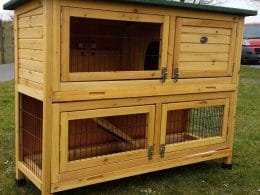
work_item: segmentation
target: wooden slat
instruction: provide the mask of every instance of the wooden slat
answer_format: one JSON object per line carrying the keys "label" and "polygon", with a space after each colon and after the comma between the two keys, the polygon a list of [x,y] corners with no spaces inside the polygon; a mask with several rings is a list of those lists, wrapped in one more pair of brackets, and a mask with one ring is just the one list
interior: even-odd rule
{"label": "wooden slat", "polygon": [[33,89],[32,90],[34,89],[42,91],[43,89],[43,84],[40,84],[36,82],[33,82],[33,81],[22,78],[19,78],[19,84],[26,86],[29,88]]}
{"label": "wooden slat", "polygon": [[196,71],[203,71],[201,70],[210,71],[226,71],[229,64],[228,62],[216,62],[212,61],[210,62],[181,62],[179,63],[180,67],[180,71],[191,71],[189,72]]}
{"label": "wooden slat", "polygon": [[43,50],[43,39],[20,39],[18,40],[19,44],[19,48],[22,49],[28,49]]}
{"label": "wooden slat", "polygon": [[40,27],[44,26],[43,25],[43,15],[34,15],[36,16],[31,16],[20,18],[19,17],[18,23],[18,27],[19,29],[22,28]]}
{"label": "wooden slat", "polygon": [[207,45],[208,44],[230,44],[231,39],[230,36],[220,35],[214,34],[210,34],[204,33],[206,34],[200,33],[201,34],[187,33],[182,33],[181,36],[181,42],[184,43],[195,43],[200,44],[200,41],[201,37],[207,37],[208,39]]}
{"label": "wooden slat", "polygon": [[18,38],[23,39],[42,39],[43,37],[43,27],[36,27],[32,28],[24,28],[17,30],[19,31],[18,34]]}
{"label": "wooden slat", "polygon": [[17,84],[17,88],[18,92],[31,97],[41,101],[43,100],[43,92],[42,90],[38,90],[34,89],[33,90],[29,87],[25,86],[26,85]]}
{"label": "wooden slat", "polygon": [[29,70],[41,73],[43,73],[43,62],[30,60],[24,59],[19,59],[19,66],[20,68]]}
{"label": "wooden slat", "polygon": [[21,17],[33,15],[37,15],[39,13],[43,13],[42,4],[42,0],[32,0],[34,1],[27,2],[27,3],[20,6],[16,7],[15,11],[18,16]]}
{"label": "wooden slat", "polygon": [[[180,51],[183,52],[203,53],[228,53],[230,48],[230,45],[214,44],[205,44],[187,43],[181,43],[180,47]],[[198,53],[197,55],[199,55]]]}
{"label": "wooden slat", "polygon": [[40,191],[42,187],[42,181],[29,170],[22,162],[18,162],[17,167],[18,165],[19,170],[21,170],[30,180]]}
{"label": "wooden slat", "polygon": [[34,81],[34,82],[43,84],[44,80],[43,75],[42,73],[36,72],[33,71],[20,68],[19,71],[19,77],[32,81]]}
{"label": "wooden slat", "polygon": [[216,28],[210,27],[212,28],[206,27],[201,27],[191,26],[193,27],[189,26],[183,26],[182,28],[182,32],[185,33],[196,33],[201,34],[201,33],[205,34],[222,35],[230,36],[231,34],[231,29]]}
{"label": "wooden slat", "polygon": [[103,118],[93,118],[92,120],[96,122],[96,123],[102,127],[107,131],[108,131],[113,134],[119,137],[127,142],[128,142],[136,148],[139,148],[139,143],[134,140],[124,132],[120,129],[105,119]]}
{"label": "wooden slat", "polygon": [[24,49],[19,49],[19,58],[30,60],[34,60],[42,62],[44,62],[45,58],[45,52],[44,52],[40,50]]}
{"label": "wooden slat", "polygon": [[210,20],[194,19],[183,18],[183,22],[182,20],[183,25],[188,26],[195,26],[210,27],[217,28],[215,27],[224,28],[228,28],[226,29],[232,28],[233,24],[234,24],[233,22],[223,21]]}
{"label": "wooden slat", "polygon": [[182,52],[179,57],[179,61],[191,62],[195,61],[200,62],[205,62],[212,61],[210,62],[217,61],[224,61],[224,62],[229,60],[229,54],[227,53],[198,53],[200,54],[189,52]]}

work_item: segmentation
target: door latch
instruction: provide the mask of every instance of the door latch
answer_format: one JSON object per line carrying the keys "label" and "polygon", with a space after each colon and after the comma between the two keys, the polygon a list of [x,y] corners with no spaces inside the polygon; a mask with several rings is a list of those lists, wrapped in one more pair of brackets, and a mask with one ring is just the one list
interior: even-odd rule
{"label": "door latch", "polygon": [[167,69],[168,68],[162,68],[161,73],[161,82],[164,83],[167,77],[168,72]]}
{"label": "door latch", "polygon": [[148,159],[151,160],[152,160],[152,156],[154,155],[154,147],[153,146],[149,146],[148,149]]}
{"label": "door latch", "polygon": [[161,158],[163,158],[165,153],[165,144],[161,144],[160,147],[160,152],[159,150]]}
{"label": "door latch", "polygon": [[177,82],[179,78],[180,73],[179,72],[179,68],[175,68],[174,71],[174,75],[173,76],[174,82]]}

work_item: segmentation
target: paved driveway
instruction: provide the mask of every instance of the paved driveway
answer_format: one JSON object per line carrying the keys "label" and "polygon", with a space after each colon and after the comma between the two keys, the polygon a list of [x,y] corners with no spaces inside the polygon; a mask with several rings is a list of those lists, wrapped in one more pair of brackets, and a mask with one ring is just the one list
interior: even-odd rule
{"label": "paved driveway", "polygon": [[2,64],[4,65],[0,65],[0,82],[8,81],[14,79],[14,64]]}

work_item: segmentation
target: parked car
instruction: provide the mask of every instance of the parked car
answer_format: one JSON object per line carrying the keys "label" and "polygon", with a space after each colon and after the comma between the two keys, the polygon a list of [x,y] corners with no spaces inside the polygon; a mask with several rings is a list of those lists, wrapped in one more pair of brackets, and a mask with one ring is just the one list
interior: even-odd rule
{"label": "parked car", "polygon": [[251,63],[255,64],[260,62],[260,23],[250,23],[245,25],[243,43],[242,55],[241,60],[242,64],[247,64]]}

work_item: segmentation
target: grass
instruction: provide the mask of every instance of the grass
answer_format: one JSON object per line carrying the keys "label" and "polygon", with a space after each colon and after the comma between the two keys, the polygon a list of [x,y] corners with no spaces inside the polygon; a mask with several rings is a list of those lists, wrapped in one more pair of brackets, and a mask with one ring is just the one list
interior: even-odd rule
{"label": "grass", "polygon": [[[142,175],[118,180],[60,193],[61,195],[78,194],[259,194],[260,192],[260,70],[246,67],[242,67],[241,74],[241,79],[238,102],[238,107],[235,138],[234,148],[233,171],[220,169],[220,160],[217,160],[190,165]],[[30,183],[23,187],[18,188],[15,184],[14,151],[14,113],[13,115],[14,106],[13,81],[10,82],[0,83],[0,194],[39,194],[40,192]]]}

